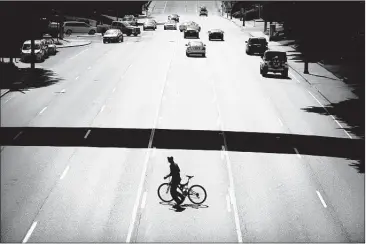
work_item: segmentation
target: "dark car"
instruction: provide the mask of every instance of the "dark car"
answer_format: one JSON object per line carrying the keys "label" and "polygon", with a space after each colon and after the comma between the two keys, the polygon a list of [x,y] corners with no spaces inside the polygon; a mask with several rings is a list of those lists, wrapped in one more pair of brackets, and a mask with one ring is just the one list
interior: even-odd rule
{"label": "dark car", "polygon": [[131,25],[127,22],[123,21],[113,21],[111,27],[111,29],[117,29],[121,30],[122,33],[127,35],[128,36],[132,36],[130,35],[138,36],[136,35],[141,34],[141,31],[139,27],[136,27]]}
{"label": "dark car", "polygon": [[118,29],[108,29],[104,34],[103,39],[103,43],[119,42],[123,42],[123,33]]}
{"label": "dark car", "polygon": [[173,20],[177,22],[179,22],[179,18],[180,16],[176,14],[173,14],[169,16],[168,17],[169,20]]}
{"label": "dark car", "polygon": [[223,31],[219,29],[214,29],[212,30],[211,30],[208,32],[209,38],[210,41],[214,39],[218,39],[224,41],[224,31]]}
{"label": "dark car", "polygon": [[206,8],[207,7],[201,7],[200,9],[199,16],[206,15],[204,16],[208,16],[208,12]]}
{"label": "dark car", "polygon": [[256,53],[263,54],[267,49],[268,51],[268,43],[265,37],[250,37],[246,43],[247,43],[246,48],[246,53],[248,54],[252,54]]}
{"label": "dark car", "polygon": [[199,32],[196,28],[188,27],[184,32],[184,38],[191,37],[199,38]]}
{"label": "dark car", "polygon": [[277,73],[281,73],[283,77],[288,77],[288,70],[287,57],[286,52],[276,51],[272,51],[268,50],[270,51],[265,51],[262,57],[262,59],[260,63],[260,72],[263,77],[265,77],[266,76],[268,72]]}

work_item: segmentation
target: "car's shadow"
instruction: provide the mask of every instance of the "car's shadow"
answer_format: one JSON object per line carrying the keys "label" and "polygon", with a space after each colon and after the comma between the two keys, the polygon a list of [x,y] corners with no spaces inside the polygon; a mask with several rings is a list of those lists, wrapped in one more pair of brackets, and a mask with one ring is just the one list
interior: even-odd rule
{"label": "car's shadow", "polygon": [[284,77],[279,74],[267,74],[263,77],[266,78],[280,79],[291,80],[292,80],[292,78],[288,76],[289,77]]}

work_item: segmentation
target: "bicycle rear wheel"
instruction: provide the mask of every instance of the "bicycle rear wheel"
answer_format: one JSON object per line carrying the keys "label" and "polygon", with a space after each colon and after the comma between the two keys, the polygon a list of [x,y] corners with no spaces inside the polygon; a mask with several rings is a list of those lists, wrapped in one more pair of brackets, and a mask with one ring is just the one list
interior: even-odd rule
{"label": "bicycle rear wheel", "polygon": [[207,196],[206,190],[200,185],[192,185],[194,186],[190,187],[188,194],[188,197],[192,203],[199,204],[201,204],[206,200]]}
{"label": "bicycle rear wheel", "polygon": [[160,199],[164,202],[171,202],[173,199],[170,193],[170,184],[168,183],[164,183],[160,185],[158,189],[158,195]]}

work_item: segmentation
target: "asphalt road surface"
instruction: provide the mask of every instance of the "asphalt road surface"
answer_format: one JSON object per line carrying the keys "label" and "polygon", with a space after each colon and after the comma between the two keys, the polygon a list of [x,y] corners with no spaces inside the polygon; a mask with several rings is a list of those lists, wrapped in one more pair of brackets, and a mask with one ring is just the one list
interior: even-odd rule
{"label": "asphalt road surface", "polygon": [[[245,55],[245,42],[250,34],[219,15],[216,1],[160,1],[154,6],[153,17],[159,21],[165,21],[170,13],[179,13],[181,21],[194,20],[202,26],[200,37],[207,46],[207,57],[186,57],[184,44],[188,42],[179,31],[164,31],[162,25],[155,31],[143,31],[140,37],[126,37],[123,43],[103,44],[101,39],[95,38],[90,46],[63,49],[40,65],[44,72],[33,79],[44,80],[45,87],[11,92],[1,98],[1,127],[36,127],[39,134],[32,134],[32,139],[45,136],[52,142],[58,135],[51,132],[60,128],[92,128],[76,132],[82,140],[93,137],[93,127],[143,129],[149,130],[144,148],[134,147],[70,147],[33,145],[3,146],[1,153],[1,242],[8,242],[262,242],[364,242],[364,174],[357,171],[357,161],[343,157],[329,157],[343,149],[335,147],[328,154],[322,152],[322,148],[338,139],[350,143],[357,138],[351,139],[332,117],[304,111],[308,107],[319,107],[324,100],[293,72],[288,79],[273,77],[263,78],[259,73],[259,57]],[[203,185],[208,193],[207,201],[198,206],[190,203],[187,199],[179,211],[160,201],[156,190],[170,170],[166,156],[173,156],[180,167],[183,181],[186,174],[195,176],[191,183]],[[291,136],[300,146],[287,142],[291,153],[276,153],[276,142],[270,135]],[[170,129],[164,135],[166,148],[181,141],[196,138],[185,143],[189,148],[165,149],[154,143],[159,134],[158,129]],[[221,133],[215,150],[190,150],[189,145],[201,143],[202,148],[209,147],[215,143],[205,131],[230,131],[238,133]],[[218,27],[225,31],[225,41],[208,41],[207,30]],[[199,17],[197,12],[200,5],[208,6],[209,17]],[[310,141],[320,144],[310,154],[302,151]],[[28,134],[20,131],[12,140],[20,140]],[[173,133],[177,130],[198,130],[193,133]],[[53,127],[44,136],[41,127]],[[251,149],[246,151],[234,150],[242,145]],[[119,139],[134,141],[133,137]]]}

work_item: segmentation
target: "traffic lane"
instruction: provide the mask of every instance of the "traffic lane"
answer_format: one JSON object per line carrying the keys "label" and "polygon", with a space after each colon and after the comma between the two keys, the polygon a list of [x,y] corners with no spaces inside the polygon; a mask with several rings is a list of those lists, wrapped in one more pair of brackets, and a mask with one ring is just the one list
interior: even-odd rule
{"label": "traffic lane", "polygon": [[[142,197],[139,206],[139,212],[136,222],[135,232],[130,241],[144,242],[238,242],[233,214],[229,208],[227,200],[228,195],[229,183],[225,162],[220,158],[220,152],[165,150],[156,150],[152,155],[149,161]],[[169,173],[169,164],[167,161],[167,156],[173,156],[181,171],[182,184],[188,181],[186,175],[192,175],[195,177],[190,180],[190,186],[197,184],[202,185],[205,189],[207,193],[207,200],[201,205],[197,205],[190,202],[188,197],[182,205],[182,209],[177,210],[172,207],[172,203],[163,203],[159,198],[157,194],[157,190],[160,184],[167,181],[162,178]]]}
{"label": "traffic lane", "polygon": [[74,151],[74,148],[60,148],[38,147],[6,147],[1,153],[1,240],[3,242],[21,242],[32,223],[42,205],[47,198],[64,169],[70,157]]}
{"label": "traffic lane", "polygon": [[349,239],[337,217],[329,209],[324,207],[318,194],[323,195],[317,184],[312,180],[306,165],[294,155],[267,154],[241,153],[235,153],[230,153],[235,182],[239,213],[241,225],[246,231],[243,235],[243,240],[253,242],[348,242]]}
{"label": "traffic lane", "polygon": [[39,214],[34,220],[37,224],[28,241],[31,242],[123,242],[126,237],[138,184],[135,182],[140,176],[145,155],[145,150],[121,149],[110,149],[80,148],[71,161],[69,170],[62,180],[60,180],[45,203]]}
{"label": "traffic lane", "polygon": [[164,8],[164,13],[168,15],[174,14],[178,14],[179,16],[179,13],[185,12],[185,8],[186,4],[185,1],[167,1],[167,3],[165,7]]}

